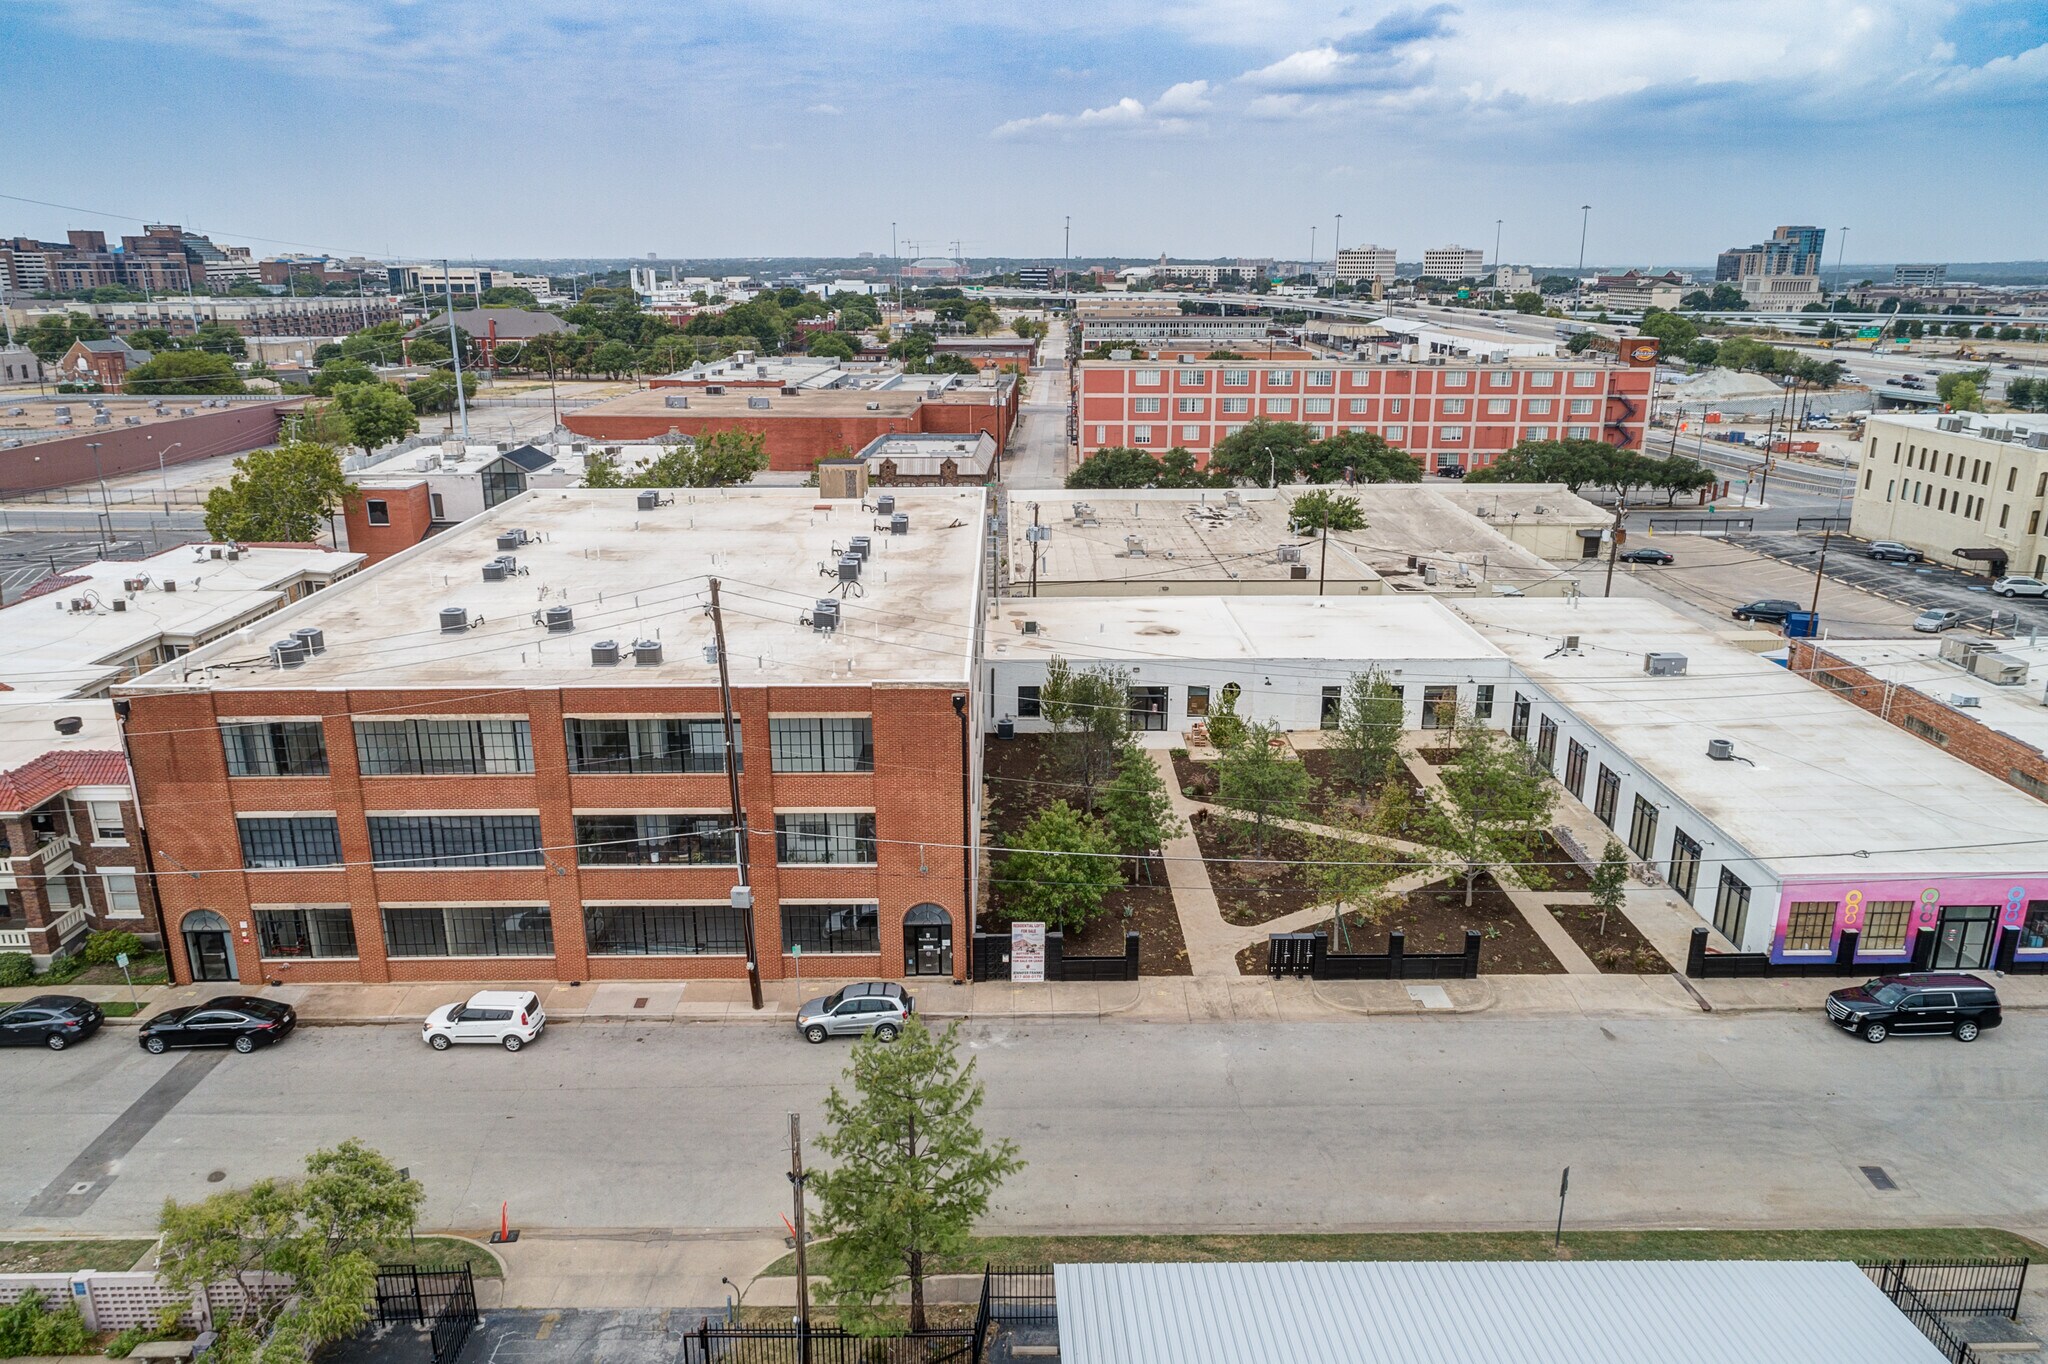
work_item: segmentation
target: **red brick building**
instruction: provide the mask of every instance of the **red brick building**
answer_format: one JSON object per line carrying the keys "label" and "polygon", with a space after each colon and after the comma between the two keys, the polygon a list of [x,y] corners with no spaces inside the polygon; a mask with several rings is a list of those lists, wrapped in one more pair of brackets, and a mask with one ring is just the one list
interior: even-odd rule
{"label": "red brick building", "polygon": [[[666,499],[627,490],[543,490],[512,499],[264,622],[267,636],[313,641],[304,656],[288,645],[274,667],[204,670],[209,661],[248,657],[250,645],[225,642],[128,686],[127,738],[159,865],[193,871],[161,882],[176,979],[338,981],[740,978],[749,921],[764,978],[828,976],[965,975],[972,936],[965,821],[978,567],[984,536],[982,492],[929,489],[897,494],[901,528],[806,489],[749,489]],[[714,553],[724,581],[722,605],[738,728],[752,915],[731,908],[737,872],[706,577]],[[834,554],[869,536],[858,591],[841,596]]]}
{"label": "red brick building", "polygon": [[1429,470],[1482,467],[1518,441],[1578,437],[1640,450],[1647,425],[1652,370],[1562,358],[1513,359],[1490,363],[1451,359],[1422,362],[1185,359],[1176,362],[1088,360],[1075,367],[1080,446],[1084,451],[1119,445],[1161,451],[1179,445],[1204,458],[1221,439],[1257,418],[1310,425],[1328,436],[1347,431],[1372,432],[1423,460]]}
{"label": "red brick building", "polygon": [[351,551],[365,554],[365,565],[374,564],[426,539],[433,525],[431,490],[425,479],[401,480],[375,480],[359,484],[360,492],[344,502],[345,540]]}
{"label": "red brick building", "polygon": [[128,371],[149,363],[152,353],[136,349],[118,337],[103,340],[75,341],[57,363],[57,382],[76,384],[96,384],[106,392],[121,392]]}

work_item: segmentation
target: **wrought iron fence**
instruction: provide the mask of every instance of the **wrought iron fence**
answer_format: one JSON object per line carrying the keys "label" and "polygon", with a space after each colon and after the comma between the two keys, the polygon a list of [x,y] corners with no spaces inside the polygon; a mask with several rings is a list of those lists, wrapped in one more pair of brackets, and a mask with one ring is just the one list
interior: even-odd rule
{"label": "wrought iron fence", "polygon": [[1861,1268],[1890,1296],[1907,1291],[1943,1315],[1999,1315],[2016,1320],[2030,1261],[2023,1259],[1997,1261],[1960,1261],[1900,1260],[1861,1264]]}
{"label": "wrought iron fence", "polygon": [[716,1325],[703,1318],[697,1329],[684,1337],[681,1364],[810,1364],[949,1364],[954,1361],[978,1360],[978,1328],[952,1328],[913,1334],[859,1336],[837,1327],[811,1327],[806,1334],[799,1326],[763,1327]]}
{"label": "wrought iron fence", "polygon": [[425,1270],[413,1265],[385,1265],[377,1272],[375,1318],[378,1322],[421,1325],[426,1328],[431,1364],[451,1364],[459,1355],[478,1316],[473,1277],[467,1264],[451,1270]]}

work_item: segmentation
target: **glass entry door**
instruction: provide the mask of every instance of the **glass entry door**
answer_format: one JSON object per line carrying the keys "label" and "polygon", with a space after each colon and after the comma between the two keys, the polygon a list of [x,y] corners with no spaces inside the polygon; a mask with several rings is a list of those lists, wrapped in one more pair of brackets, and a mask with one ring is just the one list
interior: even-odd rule
{"label": "glass entry door", "polygon": [[1991,963],[1995,923],[1995,907],[1988,905],[1946,906],[1942,909],[1936,932],[1937,936],[1931,967],[1936,970],[1953,969],[1972,970],[1987,969]]}

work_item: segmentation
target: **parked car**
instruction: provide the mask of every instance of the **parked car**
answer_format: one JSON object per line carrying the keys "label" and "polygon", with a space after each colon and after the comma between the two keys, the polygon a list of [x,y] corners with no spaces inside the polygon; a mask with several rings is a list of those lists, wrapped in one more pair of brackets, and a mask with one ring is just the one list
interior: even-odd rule
{"label": "parked car", "polygon": [[1925,557],[1922,552],[1900,542],[1879,541],[1870,543],[1866,551],[1867,556],[1873,559],[1902,562],[1921,562]]}
{"label": "parked car", "polygon": [[547,1020],[538,996],[528,991],[480,991],[465,1001],[441,1006],[428,1015],[423,1026],[423,1040],[438,1051],[459,1043],[497,1044],[514,1053],[540,1036]]}
{"label": "parked car", "polygon": [[872,1032],[880,1041],[894,1041],[914,1011],[914,1000],[895,982],[862,982],[846,986],[833,994],[805,1003],[797,1013],[797,1031],[810,1043],[822,1043],[830,1036]]}
{"label": "parked car", "polygon": [[1964,1043],[1975,1041],[1982,1030],[1999,1026],[2003,1015],[1993,986],[1968,973],[1911,973],[1874,978],[1864,984],[1834,991],[1825,1000],[1830,1022],[1873,1043],[1881,1043],[1889,1036],[1947,1034]]}
{"label": "parked car", "polygon": [[1926,633],[1936,633],[1961,625],[1964,621],[1964,612],[1953,608],[1935,608],[1922,612],[1913,622],[1914,631]]}
{"label": "parked car", "polygon": [[1620,561],[1632,563],[1662,565],[1667,565],[1675,562],[1675,556],[1664,550],[1653,548],[1637,548],[1621,551],[1617,556]]}
{"label": "parked car", "polygon": [[2048,584],[2037,578],[2019,575],[2012,575],[1995,580],[1990,589],[1998,595],[2008,598],[2023,596],[2041,597],[2048,596]]}
{"label": "parked car", "polygon": [[179,1047],[229,1046],[246,1054],[263,1045],[273,1045],[287,1037],[296,1025],[296,1011],[286,1004],[254,996],[219,996],[204,1003],[167,1010],[145,1023],[140,1030],[139,1044],[152,1054]]}
{"label": "parked car", "polygon": [[1801,610],[1799,603],[1783,599],[1760,599],[1735,608],[1731,614],[1735,620],[1774,624],[1783,624],[1791,613]]}
{"label": "parked car", "polygon": [[40,995],[9,1006],[0,1006],[0,1046],[44,1046],[53,1051],[60,1051],[73,1044],[90,1038],[102,1025],[105,1015],[99,1006],[83,998],[64,995]]}

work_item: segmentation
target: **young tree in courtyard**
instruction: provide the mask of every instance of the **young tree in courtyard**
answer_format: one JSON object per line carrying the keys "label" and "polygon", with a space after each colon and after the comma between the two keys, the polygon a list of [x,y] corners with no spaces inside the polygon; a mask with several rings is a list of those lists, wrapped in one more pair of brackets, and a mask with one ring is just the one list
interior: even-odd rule
{"label": "young tree in courtyard", "polygon": [[1050,662],[1040,692],[1040,714],[1053,727],[1047,752],[1056,778],[1072,785],[1081,809],[1094,810],[1098,788],[1114,774],[1119,753],[1129,741],[1129,674],[1113,666],[1099,665],[1078,671],[1057,655]]}
{"label": "young tree in courtyard", "polygon": [[1293,533],[1303,535],[1325,530],[1338,531],[1358,531],[1366,528],[1367,522],[1363,509],[1356,498],[1322,489],[1318,489],[1292,498],[1288,522]]}
{"label": "young tree in courtyard", "polygon": [[1258,722],[1246,724],[1243,740],[1223,752],[1218,762],[1218,802],[1248,817],[1252,831],[1254,855],[1263,857],[1271,830],[1277,822],[1299,816],[1311,782],[1304,764],[1287,756],[1283,733],[1276,723]]}
{"label": "young tree in courtyard", "polygon": [[1452,734],[1456,753],[1441,773],[1442,789],[1429,788],[1424,821],[1430,841],[1443,849],[1447,863],[1464,881],[1466,906],[1470,907],[1479,875],[1490,869],[1501,879],[1526,883],[1536,879],[1526,867],[1536,856],[1556,796],[1529,752],[1508,734],[1463,715]]}
{"label": "young tree in courtyard", "polygon": [[1336,728],[1330,732],[1327,742],[1339,769],[1360,795],[1368,795],[1390,774],[1398,760],[1404,724],[1404,702],[1399,691],[1376,669],[1350,676],[1340,703]]}
{"label": "young tree in courtyard", "polygon": [[1595,906],[1600,909],[1602,916],[1600,930],[1604,936],[1609,915],[1620,911],[1625,905],[1625,889],[1629,868],[1626,853],[1619,841],[1608,838],[1601,859],[1591,874],[1591,893]]}
{"label": "young tree in courtyard", "polygon": [[313,541],[325,527],[328,519],[356,489],[341,469],[339,457],[331,446],[310,441],[294,441],[272,449],[252,451],[236,459],[231,482],[208,492],[204,516],[208,535],[215,541]]}
{"label": "young tree in courtyard", "polygon": [[852,1094],[834,1087],[824,1102],[829,1128],[818,1144],[833,1164],[810,1175],[809,1184],[818,1201],[816,1225],[823,1236],[820,1270],[830,1278],[824,1292],[852,1331],[877,1334],[886,1329],[884,1310],[898,1288],[908,1282],[910,1330],[927,1330],[925,1280],[932,1262],[964,1252],[972,1229],[1005,1179],[1025,1167],[1013,1142],[988,1140],[974,1119],[985,1098],[972,1061],[960,1063],[956,1024],[935,1035],[915,1016],[894,1043],[865,1039],[856,1044],[848,1070]]}
{"label": "young tree in courtyard", "polygon": [[1395,904],[1387,889],[1399,872],[1398,859],[1390,850],[1372,841],[1364,824],[1352,822],[1338,825],[1352,837],[1318,836],[1310,842],[1312,864],[1305,869],[1308,883],[1318,900],[1331,905],[1332,944],[1340,950],[1349,950],[1347,917],[1370,923],[1378,922]]}
{"label": "young tree in courtyard", "polygon": [[[159,1277],[174,1289],[197,1297],[218,1283],[233,1282],[243,1290],[230,1301],[216,1300],[214,1323],[220,1338],[209,1358],[224,1364],[295,1364],[312,1359],[321,1348],[354,1332],[369,1315],[379,1259],[402,1244],[416,1219],[422,1190],[378,1153],[352,1139],[308,1157],[304,1179],[267,1179],[186,1205],[167,1199],[160,1216]],[[269,1275],[289,1276],[294,1288],[289,1297],[263,1294],[254,1290]]]}
{"label": "young tree in courtyard", "polygon": [[1097,820],[1056,799],[1011,836],[1008,850],[996,866],[993,887],[1007,916],[1014,920],[1044,922],[1062,929],[1077,930],[1100,911],[1104,897],[1123,886],[1118,846]]}
{"label": "young tree in courtyard", "polygon": [[1128,740],[1116,756],[1114,776],[1097,793],[1096,811],[1102,830],[1116,848],[1138,859],[1186,832],[1184,824],[1173,814],[1170,794],[1152,754]]}

